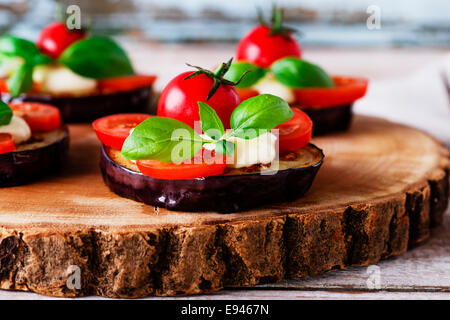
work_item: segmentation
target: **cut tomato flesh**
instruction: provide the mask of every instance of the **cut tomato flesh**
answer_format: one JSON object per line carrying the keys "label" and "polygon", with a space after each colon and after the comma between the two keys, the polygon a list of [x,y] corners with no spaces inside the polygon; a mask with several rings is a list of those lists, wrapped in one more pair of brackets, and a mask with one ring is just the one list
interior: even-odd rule
{"label": "cut tomato flesh", "polygon": [[288,151],[294,151],[303,147],[307,145],[311,139],[313,123],[307,114],[300,110],[296,108],[291,108],[294,113],[293,117],[289,120],[287,122],[283,123],[276,127],[279,131],[279,152],[282,153]]}
{"label": "cut tomato flesh", "polygon": [[99,80],[98,85],[99,89],[104,92],[130,91],[136,89],[144,87],[150,86],[156,81],[157,77],[153,75],[133,75],[131,76],[119,77]]}
{"label": "cut tomato flesh", "polygon": [[13,103],[9,105],[14,112],[14,114],[24,119],[30,127],[32,132],[45,132],[55,130],[61,127],[62,123],[60,112],[58,108],[53,106],[41,103],[29,102],[24,102],[22,103]]}
{"label": "cut tomato flesh", "polygon": [[243,101],[253,97],[259,95],[259,93],[257,90],[251,89],[246,89],[236,88],[236,90],[242,102]]}
{"label": "cut tomato flesh", "polygon": [[100,118],[94,121],[92,125],[95,132],[100,141],[105,145],[111,147],[115,149],[121,150],[124,142],[130,134],[131,130],[135,128],[139,124],[145,120],[152,116],[147,114],[132,113],[127,114],[120,114],[112,115]]}
{"label": "cut tomato flesh", "polygon": [[367,90],[368,80],[364,78],[358,78],[338,76],[332,77],[335,87],[329,88],[298,88],[294,89],[294,93],[297,104],[301,107],[316,108],[337,106],[349,104],[364,96]]}
{"label": "cut tomato flesh", "polygon": [[219,175],[223,174],[226,167],[226,157],[217,153],[203,149],[194,157],[179,164],[162,162],[154,160],[138,160],[136,163],[141,173],[148,176],[158,179],[181,180],[191,179]]}
{"label": "cut tomato flesh", "polygon": [[13,152],[16,150],[15,147],[14,139],[12,135],[8,133],[0,133],[0,154],[4,154],[6,153]]}

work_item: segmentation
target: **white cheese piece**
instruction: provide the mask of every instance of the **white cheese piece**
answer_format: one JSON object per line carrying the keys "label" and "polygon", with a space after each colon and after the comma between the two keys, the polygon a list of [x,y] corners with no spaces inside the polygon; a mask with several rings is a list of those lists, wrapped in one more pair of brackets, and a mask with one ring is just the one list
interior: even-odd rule
{"label": "white cheese piece", "polygon": [[227,139],[229,141],[235,143],[234,162],[232,163],[227,163],[227,167],[236,168],[248,167],[257,164],[269,164],[275,159],[277,151],[276,146],[277,137],[269,132],[259,136],[259,137],[251,139],[245,139],[234,137]]}
{"label": "white cheese piece", "polygon": [[252,88],[256,90],[261,94],[271,94],[280,97],[288,103],[295,103],[295,97],[292,89],[288,87],[276,80],[272,73],[267,73],[265,77],[258,81]]}
{"label": "white cheese piece", "polygon": [[31,138],[31,132],[30,128],[26,122],[21,118],[17,116],[13,115],[11,122],[7,125],[0,126],[0,133],[7,133],[11,134],[14,138],[14,140],[15,144],[19,144],[28,140]]}
{"label": "white cheese piece", "polygon": [[56,95],[66,93],[77,95],[92,92],[97,88],[97,82],[96,80],[83,77],[73,72],[69,69],[63,66],[57,65],[45,65],[43,66],[38,66],[34,69],[33,76],[33,81],[37,83],[40,91],[44,93],[54,94]]}

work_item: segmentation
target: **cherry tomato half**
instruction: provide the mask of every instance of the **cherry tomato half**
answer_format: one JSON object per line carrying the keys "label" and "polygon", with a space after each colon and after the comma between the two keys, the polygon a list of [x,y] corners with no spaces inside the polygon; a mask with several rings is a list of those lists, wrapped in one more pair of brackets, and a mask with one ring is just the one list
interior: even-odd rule
{"label": "cherry tomato half", "polygon": [[21,103],[13,103],[9,104],[15,115],[19,116],[25,120],[30,127],[31,131],[33,132],[50,131],[55,130],[61,127],[62,123],[60,112],[58,108],[50,105],[41,103],[33,102],[25,102]]}
{"label": "cherry tomato half", "polygon": [[332,77],[335,87],[329,88],[301,88],[303,89],[296,88],[294,91],[296,102],[299,106],[312,107],[310,108],[317,107],[317,108],[324,107],[328,107],[349,104],[364,96],[367,90],[368,80],[364,78],[358,78],[338,76]]}
{"label": "cherry tomato half", "polygon": [[152,116],[146,114],[130,113],[128,114],[117,114],[103,117],[98,119],[93,122],[93,128],[97,136],[101,142],[105,145],[115,149],[121,150],[124,142],[130,134],[130,131],[135,128],[139,124]]}
{"label": "cherry tomato half", "polygon": [[282,153],[286,151],[294,151],[303,147],[307,145],[311,139],[312,133],[312,129],[313,125],[312,121],[307,114],[300,110],[296,108],[291,108],[294,113],[293,117],[289,120],[287,122],[283,123],[276,127],[279,131],[279,152]]}
{"label": "cherry tomato half", "polygon": [[[193,127],[195,121],[199,121],[199,114],[198,101],[205,102],[214,109],[223,123],[225,128],[229,128],[231,114],[235,108],[239,105],[240,99],[238,94],[233,86],[221,84],[213,96],[206,102],[209,91],[213,88],[214,80],[207,76],[202,74],[186,80],[183,80],[194,72],[190,71],[181,74],[172,79],[164,89],[161,94],[158,105],[157,114],[159,116],[172,118],[183,122]],[[194,128],[200,132],[202,128]]]}
{"label": "cherry tomato half", "polygon": [[159,179],[181,180],[218,175],[222,175],[226,167],[226,160],[225,156],[216,153],[212,151],[201,149],[194,158],[190,159],[190,163],[185,163],[183,162],[179,164],[162,162],[154,160],[138,160],[136,163],[142,174]]}
{"label": "cherry tomato half", "polygon": [[117,78],[101,79],[98,83],[99,89],[106,92],[129,91],[140,88],[150,86],[155,82],[157,76],[149,75],[131,75],[133,76],[115,77]]}
{"label": "cherry tomato half", "polygon": [[68,30],[65,24],[61,22],[54,22],[47,26],[42,30],[38,40],[37,45],[40,51],[48,55],[54,59],[56,59],[60,56],[63,51],[73,43],[86,37],[86,33],[81,30]]}
{"label": "cherry tomato half", "polygon": [[240,40],[237,48],[236,55],[237,61],[246,61],[265,68],[270,66],[276,60],[286,57],[301,57],[301,49],[298,43],[290,34],[286,36],[286,35],[277,34],[271,35],[271,28],[261,25],[256,27]]}
{"label": "cherry tomato half", "polygon": [[0,154],[4,154],[6,153],[13,152],[16,150],[15,147],[14,139],[12,135],[8,133],[0,133]]}

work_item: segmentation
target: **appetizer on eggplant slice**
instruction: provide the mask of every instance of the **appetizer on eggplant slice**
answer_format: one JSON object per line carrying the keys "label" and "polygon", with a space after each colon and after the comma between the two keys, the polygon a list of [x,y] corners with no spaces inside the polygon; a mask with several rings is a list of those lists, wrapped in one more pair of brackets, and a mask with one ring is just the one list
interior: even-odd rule
{"label": "appetizer on eggplant slice", "polygon": [[236,52],[237,62],[232,65],[225,78],[231,81],[238,79],[246,72],[251,72],[236,87],[242,100],[260,94],[267,93],[277,95],[289,103],[292,107],[299,108],[309,115],[314,123],[314,136],[348,129],[350,125],[352,116],[352,106],[355,101],[365,95],[368,83],[367,79],[338,76],[329,76],[321,67],[301,59],[302,51],[299,45],[292,35],[295,30],[283,26],[283,10],[274,7],[270,24],[266,23],[260,14],[260,25],[251,30],[239,43]]}
{"label": "appetizer on eggplant slice", "polygon": [[308,116],[300,110],[291,108],[282,98],[268,94],[259,95],[239,103],[239,98],[233,86],[237,83],[222,78],[231,65],[231,61],[222,65],[215,73],[198,67],[198,71],[184,73],[174,78],[162,92],[158,107],[158,115],[120,114],[99,119],[92,124],[102,144],[100,165],[105,182],[113,192],[121,196],[171,210],[231,212],[246,210],[268,203],[292,201],[305,194],[310,187],[323,161],[324,156],[321,150],[309,143],[312,131],[312,123]]}
{"label": "appetizer on eggplant slice", "polygon": [[0,38],[0,90],[3,101],[26,102],[36,102],[47,103],[59,107],[63,122],[89,122],[106,115],[124,112],[147,112],[152,98],[152,86],[156,78],[152,75],[142,75],[136,74],[124,50],[110,38],[104,37],[90,36],[82,30],[68,30],[63,23],[55,22],[43,29],[37,43],[7,35]]}
{"label": "appetizer on eggplant slice", "polygon": [[37,103],[23,103],[7,105],[0,101],[0,187],[5,187],[18,185],[33,181],[42,176],[58,172],[61,168],[68,151],[69,143],[69,135],[67,127],[62,126],[61,117],[58,108],[48,105]]}

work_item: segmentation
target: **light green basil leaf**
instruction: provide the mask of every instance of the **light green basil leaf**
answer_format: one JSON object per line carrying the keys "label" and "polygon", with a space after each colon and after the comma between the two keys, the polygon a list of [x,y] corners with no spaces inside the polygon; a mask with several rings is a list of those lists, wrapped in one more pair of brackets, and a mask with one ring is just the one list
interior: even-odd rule
{"label": "light green basil leaf", "polygon": [[207,135],[213,139],[216,140],[220,139],[224,133],[224,127],[221,120],[218,116],[214,109],[204,102],[198,101],[200,119],[202,127],[202,131]]}
{"label": "light green basil leaf", "polygon": [[60,62],[69,68],[74,72],[82,76],[95,79],[117,77],[131,75],[134,73],[131,63],[125,52],[117,43],[110,39],[105,37],[92,37],[87,39],[75,42],[64,51],[59,59]]}
{"label": "light green basil leaf", "polygon": [[244,101],[232,112],[230,123],[232,131],[230,135],[246,139],[254,138],[274,128],[280,124],[285,122],[292,118],[293,112],[286,101],[276,96],[268,94],[262,94]]}
{"label": "light green basil leaf", "polygon": [[203,140],[191,127],[184,123],[174,119],[156,116],[148,119],[137,126],[126,140],[122,149],[122,155],[129,160],[156,160],[164,162],[179,162],[193,157],[202,146]]}
{"label": "light green basil leaf", "polygon": [[303,87],[333,87],[334,84],[331,78],[323,69],[318,66],[301,59],[290,57],[279,60],[273,63],[270,68],[277,80],[282,83],[290,87],[298,88]]}
{"label": "light green basil leaf", "polygon": [[16,97],[23,93],[28,92],[32,87],[32,82],[33,66],[27,63],[25,63],[19,67],[7,81],[9,92],[12,98]]}
{"label": "light green basil leaf", "polygon": [[264,77],[267,72],[266,70],[250,63],[244,62],[239,62],[231,65],[230,69],[227,72],[223,77],[228,80],[233,82],[237,82],[242,76],[246,71],[249,71],[242,79],[240,83],[235,86],[237,88],[248,88],[254,85],[259,80]]}
{"label": "light green basil leaf", "polygon": [[30,41],[8,35],[0,37],[0,52],[5,55],[12,57],[21,57],[29,63],[33,62],[35,56],[40,54],[38,49],[34,43]]}
{"label": "light green basil leaf", "polygon": [[0,100],[0,126],[3,125],[8,125],[11,121],[13,115],[13,111],[12,110],[7,104]]}

